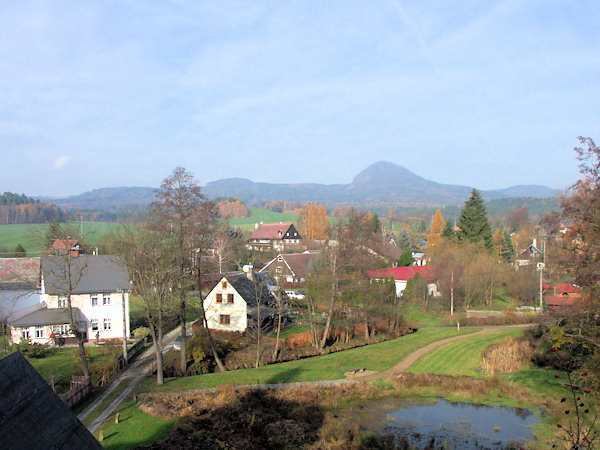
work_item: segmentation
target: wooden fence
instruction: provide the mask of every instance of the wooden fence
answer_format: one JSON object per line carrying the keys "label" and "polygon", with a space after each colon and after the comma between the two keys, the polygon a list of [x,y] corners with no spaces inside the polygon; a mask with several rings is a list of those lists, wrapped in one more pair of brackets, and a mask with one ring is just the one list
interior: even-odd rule
{"label": "wooden fence", "polygon": [[91,383],[88,377],[82,376],[72,376],[71,383],[71,389],[60,397],[66,403],[69,408],[75,405],[85,398],[91,391]]}
{"label": "wooden fence", "polygon": [[[143,351],[148,342],[148,337],[145,337],[139,341],[130,348],[127,353],[128,360],[130,360],[137,356],[137,355]],[[124,369],[127,365],[123,356],[122,355],[117,358],[116,365],[116,371],[118,372]]]}

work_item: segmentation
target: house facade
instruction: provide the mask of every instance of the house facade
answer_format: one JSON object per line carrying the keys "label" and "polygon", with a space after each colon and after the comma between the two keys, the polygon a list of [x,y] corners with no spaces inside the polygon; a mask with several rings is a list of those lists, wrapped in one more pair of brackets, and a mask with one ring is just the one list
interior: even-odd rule
{"label": "house facade", "polygon": [[300,286],[304,284],[312,267],[319,255],[319,251],[306,251],[301,253],[281,254],[277,255],[274,259],[267,263],[258,273],[269,272],[272,277],[289,286]]}
{"label": "house facade", "polygon": [[251,269],[246,273],[222,277],[204,299],[204,308],[209,329],[224,331],[233,331],[242,332],[257,326],[257,313],[260,300],[261,318],[261,327],[267,324],[272,319],[274,310],[274,299],[265,283],[260,280],[253,281],[252,277],[258,277]]}
{"label": "house facade", "polygon": [[295,227],[292,223],[281,223],[265,224],[261,223],[255,225],[255,230],[247,241],[247,246],[250,250],[265,251],[273,250],[282,251],[287,247],[292,246],[297,246],[301,244],[302,238]]}
{"label": "house facade", "polygon": [[408,280],[419,274],[425,278],[427,282],[427,286],[428,294],[432,296],[437,296],[441,295],[438,289],[436,280],[432,273],[432,265],[426,265],[424,266],[410,266],[387,268],[368,272],[371,279],[376,280],[394,279],[397,297],[401,297],[403,292],[407,285]]}
{"label": "house facade", "polygon": [[13,318],[10,324],[13,343],[19,343],[23,338],[38,343],[50,343],[53,335],[64,339],[67,343],[76,341],[71,329],[67,304],[67,278],[71,276],[71,303],[74,317],[78,330],[88,339],[122,339],[130,334],[129,313],[129,293],[131,288],[127,271],[121,257],[109,255],[82,255],[75,257],[70,257],[65,256],[46,256],[41,258],[41,290],[40,301],[44,306],[33,311]]}

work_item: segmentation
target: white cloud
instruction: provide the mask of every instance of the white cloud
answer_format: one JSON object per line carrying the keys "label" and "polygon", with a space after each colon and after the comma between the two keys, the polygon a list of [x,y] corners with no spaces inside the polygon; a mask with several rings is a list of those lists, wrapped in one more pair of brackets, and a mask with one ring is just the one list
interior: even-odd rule
{"label": "white cloud", "polygon": [[53,169],[58,170],[63,169],[72,159],[70,156],[66,155],[61,155],[54,161],[53,168]]}

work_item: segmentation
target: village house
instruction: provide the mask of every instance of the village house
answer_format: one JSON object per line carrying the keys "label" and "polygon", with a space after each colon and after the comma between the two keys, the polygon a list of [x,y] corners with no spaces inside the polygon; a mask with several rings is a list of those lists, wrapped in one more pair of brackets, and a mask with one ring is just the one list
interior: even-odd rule
{"label": "village house", "polygon": [[40,304],[34,310],[26,309],[20,314],[14,314],[9,322],[11,326],[11,335],[13,342],[18,343],[24,339],[37,343],[50,343],[53,336],[63,338],[65,343],[73,343],[77,341],[71,330],[67,305],[67,277],[70,272],[72,289],[71,300],[75,322],[86,339],[122,339],[130,334],[129,321],[129,293],[131,289],[127,270],[121,257],[109,255],[81,255],[77,257],[55,256],[45,256],[41,258],[41,277]]}
{"label": "village house", "polygon": [[248,240],[247,246],[249,250],[266,251],[272,250],[283,251],[286,247],[293,246],[298,246],[301,242],[302,238],[292,223],[281,223],[262,224],[264,223],[256,224],[254,231]]}
{"label": "village house", "polygon": [[288,286],[296,287],[304,284],[312,267],[319,255],[319,251],[307,251],[301,253],[279,254],[262,268],[258,273],[269,272],[273,278]]}
{"label": "village house", "polygon": [[78,240],[69,237],[65,239],[56,239],[48,249],[48,255],[66,255],[68,251],[72,257],[76,257],[83,254],[89,254],[90,252],[82,246]]}
{"label": "village house", "polygon": [[581,300],[581,287],[570,284],[565,283],[561,284],[554,285],[554,295],[545,297],[545,302],[549,310],[563,310],[578,304]]}
{"label": "village house", "polygon": [[253,268],[248,268],[247,273],[223,276],[205,297],[204,302],[204,308],[209,329],[242,332],[248,329],[254,329],[258,326],[257,319],[258,310],[260,307],[261,322],[260,326],[262,330],[272,327],[276,318],[276,299],[271,294],[267,283],[262,275],[254,273]]}
{"label": "village house", "polygon": [[439,291],[435,277],[433,276],[432,265],[426,265],[424,266],[411,266],[395,267],[370,271],[368,273],[370,278],[379,281],[389,279],[393,279],[395,283],[396,293],[396,297],[401,297],[403,292],[406,287],[408,280],[419,274],[425,278],[427,282],[428,295],[437,296],[441,295]]}

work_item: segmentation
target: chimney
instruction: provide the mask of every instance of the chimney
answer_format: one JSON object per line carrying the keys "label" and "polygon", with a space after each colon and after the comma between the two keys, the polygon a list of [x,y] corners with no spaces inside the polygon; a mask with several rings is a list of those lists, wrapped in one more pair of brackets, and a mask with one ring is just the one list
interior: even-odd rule
{"label": "chimney", "polygon": [[258,228],[259,224],[257,223],[255,223],[255,230]]}
{"label": "chimney", "polygon": [[254,281],[254,270],[253,265],[249,264],[243,266],[243,270],[246,274],[247,278],[252,281]]}

